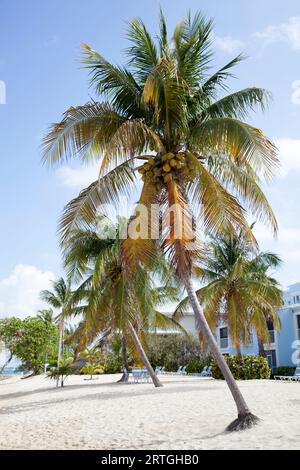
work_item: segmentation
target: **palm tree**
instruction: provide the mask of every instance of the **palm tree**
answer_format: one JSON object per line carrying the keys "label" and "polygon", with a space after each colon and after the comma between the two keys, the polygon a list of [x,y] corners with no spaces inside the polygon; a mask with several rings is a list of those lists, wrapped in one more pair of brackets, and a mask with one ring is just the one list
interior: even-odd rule
{"label": "palm tree", "polygon": [[[92,101],[84,105],[68,109],[60,122],[53,125],[44,140],[44,161],[53,166],[75,157],[85,163],[99,159],[99,178],[66,206],[60,222],[61,241],[64,242],[74,228],[81,228],[95,219],[97,212],[106,210],[102,205],[118,203],[120,196],[130,196],[137,180],[137,171],[141,172],[143,183],[139,202],[148,210],[135,214],[130,223],[128,233],[139,225],[144,232],[142,237],[129,236],[122,244],[123,262],[129,275],[134,272],[136,261],[150,262],[158,243],[185,287],[197,321],[226,380],[237,406],[238,418],[227,429],[232,430],[243,429],[258,421],[250,411],[219,349],[206,320],[193,286],[191,276],[194,260],[201,254],[194,222],[199,219],[209,234],[232,232],[238,227],[247,227],[245,208],[277,232],[277,223],[271,208],[260,187],[260,179],[271,179],[278,164],[275,147],[260,130],[246,123],[244,118],[257,106],[264,110],[270,94],[262,89],[254,87],[223,95],[228,89],[226,81],[232,74],[231,69],[240,63],[243,57],[239,55],[219,70],[211,73],[211,38],[212,22],[199,13],[192,18],[190,14],[176,26],[171,41],[168,36],[165,19],[161,11],[158,40],[153,39],[141,19],[133,19],[130,23],[127,35],[130,45],[127,50],[128,61],[124,67],[113,65],[89,46],[83,44],[85,66],[90,70],[92,84],[103,102]],[[162,213],[158,224],[149,216],[153,204],[159,204]]]}
{"label": "palm tree", "polygon": [[[64,255],[65,267],[69,277],[75,282],[81,281],[73,293],[71,303],[72,307],[68,314],[75,315],[81,315],[83,318],[73,336],[73,340],[76,336],[81,338],[81,348],[83,349],[100,335],[118,331],[122,333],[122,349],[125,368],[127,343],[133,342],[156,387],[162,386],[149,361],[143,345],[149,332],[153,334],[156,326],[167,329],[171,327],[183,330],[179,324],[159,311],[156,307],[167,302],[178,300],[178,288],[169,281],[157,288],[153,283],[152,273],[139,266],[135,276],[128,277],[120,255],[121,241],[118,236],[118,230],[115,239],[101,240],[94,229],[74,231],[64,244]],[[164,263],[156,261],[155,272],[157,277],[163,277],[163,273],[166,269]]]}
{"label": "palm tree", "polygon": [[37,317],[44,321],[44,322],[48,324],[49,323],[51,324],[55,322],[54,314],[53,310],[51,308],[49,309],[42,309],[38,310]]}
{"label": "palm tree", "polygon": [[[263,283],[267,281],[273,290],[274,294],[272,302],[272,306],[276,306],[279,307],[283,305],[283,294],[281,288],[276,280],[269,273],[270,270],[274,270],[281,266],[282,261],[278,255],[268,252],[261,252],[251,262],[250,269],[252,270],[252,274],[254,278]],[[262,310],[265,321],[261,318],[261,314],[255,318],[253,323],[256,328],[258,339],[259,355],[266,358],[264,343],[269,344],[270,341],[269,334],[266,330],[261,328],[261,324],[263,325],[271,323],[277,331],[281,326],[278,315],[275,317],[270,309],[265,305]]]}
{"label": "palm tree", "polygon": [[[280,320],[276,308],[282,306],[282,292],[277,281],[268,275],[268,270],[279,266],[281,261],[276,254],[265,252],[255,253],[252,246],[242,232],[235,235],[213,237],[208,245],[202,265],[194,268],[195,277],[202,283],[207,284],[196,292],[198,299],[202,301],[205,316],[211,328],[215,330],[218,324],[223,321],[228,325],[233,346],[237,349],[238,356],[242,357],[241,344],[248,345],[251,339],[251,331],[255,328],[260,342],[269,344],[269,334],[266,320],[272,321],[276,329],[280,329]],[[188,307],[188,299],[183,299],[177,308],[174,315],[175,320],[179,320]]]}
{"label": "palm tree", "polygon": [[[71,296],[71,291],[70,287],[62,277],[56,281],[52,281],[53,291],[43,290],[40,295],[42,300],[50,305],[54,308],[60,310],[58,315],[60,332],[58,350],[58,355],[57,366],[59,370],[62,358],[64,337],[65,323],[64,318],[70,308],[69,304]],[[57,387],[58,385],[58,378],[57,380]]]}

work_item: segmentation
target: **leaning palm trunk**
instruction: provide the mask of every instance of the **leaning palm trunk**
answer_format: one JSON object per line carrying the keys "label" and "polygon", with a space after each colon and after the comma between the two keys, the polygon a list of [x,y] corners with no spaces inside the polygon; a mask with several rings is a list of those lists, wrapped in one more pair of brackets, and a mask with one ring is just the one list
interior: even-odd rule
{"label": "leaning palm trunk", "polygon": [[163,386],[156,375],[145,352],[136,332],[131,322],[128,322],[129,329],[134,342],[136,347],[151,378],[155,387],[161,387]]}
{"label": "leaning palm trunk", "polygon": [[211,351],[227,383],[237,407],[238,414],[238,418],[231,423],[227,428],[227,431],[239,431],[250,427],[258,422],[259,418],[252,414],[243,397],[229,368],[224,358],[219,349],[216,341],[210,329],[202,310],[195,292],[193,288],[191,279],[187,279],[185,284],[189,299],[195,315],[195,317]]}
{"label": "leaning palm trunk", "polygon": [[[59,337],[58,354],[57,369],[59,370],[61,364],[62,352],[63,345],[64,327],[64,320],[61,320],[59,325],[60,333]],[[56,387],[60,386],[59,385],[59,377],[58,375],[56,383]],[[61,385],[62,387],[63,385],[63,381]]]}
{"label": "leaning palm trunk", "polygon": [[127,349],[126,340],[124,336],[122,336],[121,343],[121,350],[122,358],[124,366],[124,370],[123,374],[121,378],[118,382],[122,383],[127,382],[128,382],[129,374],[129,367],[127,355]]}
{"label": "leaning palm trunk", "polygon": [[259,356],[266,358],[266,354],[264,346],[264,342],[261,337],[258,337],[258,342]]}

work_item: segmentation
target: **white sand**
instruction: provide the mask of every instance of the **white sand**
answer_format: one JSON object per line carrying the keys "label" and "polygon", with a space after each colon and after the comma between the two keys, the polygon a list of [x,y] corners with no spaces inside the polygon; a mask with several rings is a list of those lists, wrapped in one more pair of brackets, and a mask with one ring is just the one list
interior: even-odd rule
{"label": "white sand", "polygon": [[166,376],[162,378],[165,387],[156,390],[151,384],[116,384],[117,376],[103,376],[91,382],[85,381],[79,376],[68,377],[65,389],[55,389],[52,381],[41,376],[22,381],[16,378],[9,379],[0,383],[0,449],[155,449],[164,450],[187,449],[300,449],[300,383],[284,383],[272,381],[241,382],[240,386],[253,412],[262,418],[262,422],[252,430],[232,434],[224,433],[225,426],[236,417],[234,404],[224,382],[192,377],[183,378]]}

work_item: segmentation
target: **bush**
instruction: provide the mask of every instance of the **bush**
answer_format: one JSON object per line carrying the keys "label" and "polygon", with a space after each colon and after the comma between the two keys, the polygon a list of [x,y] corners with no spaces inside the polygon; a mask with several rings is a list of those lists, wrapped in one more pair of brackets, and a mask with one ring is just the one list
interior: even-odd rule
{"label": "bush", "polygon": [[153,336],[149,341],[147,352],[150,361],[154,368],[157,366],[164,366],[167,371],[176,371],[179,366],[186,366],[190,363],[190,373],[196,369],[197,373],[201,367],[202,363],[206,356],[200,346],[198,338],[179,334],[169,335],[165,335]]}
{"label": "bush", "polygon": [[296,368],[297,367],[289,366],[281,366],[276,369],[276,373],[273,375],[280,376],[293,376],[295,372]]}
{"label": "bush", "polygon": [[203,360],[199,360],[192,358],[190,359],[189,359],[187,364],[186,371],[189,374],[196,374],[202,372],[202,371],[204,367],[209,365],[211,361],[209,360],[211,359]]}
{"label": "bush", "polygon": [[103,367],[105,375],[106,374],[111,374],[120,373],[124,367],[122,359],[120,356],[115,354],[111,352],[108,352],[106,356],[105,361]]}
{"label": "bush", "polygon": [[[226,356],[225,358],[228,365],[233,375],[236,380],[243,380],[266,379],[270,379],[271,373],[268,363],[267,359],[263,357],[259,356],[245,356],[241,358],[237,356]],[[219,379],[224,380],[223,376],[218,366],[214,360],[212,362],[212,374],[215,379]]]}

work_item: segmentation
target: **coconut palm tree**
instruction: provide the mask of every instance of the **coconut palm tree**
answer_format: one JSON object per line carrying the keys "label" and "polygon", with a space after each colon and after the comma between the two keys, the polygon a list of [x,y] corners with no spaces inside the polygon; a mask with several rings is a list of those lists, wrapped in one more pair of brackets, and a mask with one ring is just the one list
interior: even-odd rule
{"label": "coconut palm tree", "polygon": [[[281,325],[279,316],[276,309],[283,304],[282,291],[277,281],[268,275],[268,269],[279,267],[281,260],[276,254],[267,252],[255,253],[252,246],[242,232],[235,235],[220,236],[213,238],[208,244],[205,257],[201,266],[196,266],[194,270],[195,278],[206,286],[199,289],[196,293],[203,306],[205,317],[213,331],[221,321],[228,325],[233,346],[237,349],[237,353],[241,357],[241,344],[249,345],[252,329],[256,330],[259,340],[262,344],[269,343],[268,320],[273,322],[275,329],[279,330]],[[188,298],[181,301],[174,314],[174,319],[179,320],[188,307]]]}
{"label": "coconut palm tree", "polygon": [[[273,290],[274,295],[271,301],[273,307],[275,306],[279,307],[283,305],[283,294],[281,288],[276,280],[269,273],[270,270],[274,270],[281,266],[282,261],[278,255],[268,252],[261,252],[251,260],[250,269],[254,278],[263,283],[267,281]],[[266,358],[264,344],[269,344],[270,341],[269,334],[266,330],[261,328],[261,323],[264,327],[265,323],[271,322],[275,329],[279,329],[281,325],[277,314],[276,318],[266,305],[262,310],[265,318],[265,322],[260,315],[257,315],[253,322],[257,332],[258,338],[259,355]]]}
{"label": "coconut palm tree", "polygon": [[[166,276],[166,266],[161,261],[156,263],[155,270],[156,277],[164,278],[165,284],[159,287],[154,285],[152,274],[142,266],[138,266],[135,277],[128,277],[120,255],[121,241],[116,230],[116,238],[103,240],[99,238],[96,231],[90,228],[89,230],[76,230],[65,242],[63,251],[66,271],[73,281],[82,281],[73,292],[71,303],[72,307],[67,314],[76,315],[80,314],[83,318],[72,338],[81,337],[81,348],[83,349],[106,331],[110,333],[118,331],[122,333],[123,341],[123,348],[133,342],[156,387],[160,387],[162,385],[154,372],[143,347],[148,333],[154,333],[156,327],[167,329],[171,327],[183,330],[180,324],[160,312],[157,307],[169,302],[178,300],[178,288],[163,276],[163,271]],[[126,353],[123,349],[124,363],[126,368]]]}
{"label": "coconut palm tree", "polygon": [[[62,358],[64,338],[65,324],[64,318],[66,314],[69,310],[69,304],[71,296],[71,291],[70,286],[62,277],[56,281],[52,281],[53,291],[47,290],[43,290],[40,295],[42,300],[47,303],[54,308],[59,310],[59,313],[57,317],[59,321],[60,334],[59,338],[57,366],[59,370]],[[57,380],[57,387],[58,385],[58,378]]]}
{"label": "coconut palm tree", "polygon": [[37,317],[44,321],[45,323],[49,323],[51,324],[55,322],[54,313],[52,309],[51,308],[49,309],[42,309],[38,310]]}
{"label": "coconut palm tree", "polygon": [[[137,170],[141,173],[143,183],[139,203],[147,210],[136,212],[130,223],[128,233],[135,232],[139,226],[142,230],[142,236],[129,236],[122,244],[123,261],[129,275],[134,272],[136,261],[151,262],[152,254],[159,244],[186,290],[197,321],[226,380],[237,406],[238,418],[227,429],[236,430],[250,426],[258,420],[250,411],[219,349],[206,320],[193,286],[191,276],[194,259],[202,254],[195,229],[195,220],[200,221],[209,234],[232,232],[238,227],[247,227],[245,215],[246,208],[276,232],[277,224],[271,208],[260,187],[260,180],[272,178],[278,163],[275,147],[260,130],[245,122],[248,113],[258,106],[264,110],[270,95],[263,89],[252,87],[228,94],[227,80],[232,76],[232,70],[243,58],[240,54],[219,70],[212,72],[212,22],[198,13],[192,18],[190,14],[178,24],[169,39],[165,18],[161,12],[157,39],[152,38],[145,25],[139,18],[130,22],[127,35],[130,44],[126,51],[128,62],[123,66],[113,65],[88,45],[83,44],[84,56],[83,62],[90,72],[92,86],[101,98],[101,102],[92,101],[84,105],[68,109],[59,123],[53,124],[44,140],[44,161],[51,165],[60,164],[71,158],[77,158],[82,162],[99,161],[98,179],[67,205],[60,221],[60,233],[62,243],[74,228],[81,228],[96,218],[97,212],[105,211],[105,204],[117,204],[121,196],[130,197],[137,179]],[[154,204],[160,204],[159,223],[155,223],[151,210]]]}

